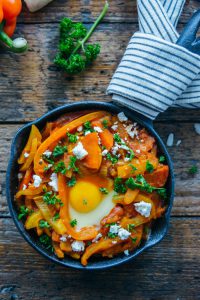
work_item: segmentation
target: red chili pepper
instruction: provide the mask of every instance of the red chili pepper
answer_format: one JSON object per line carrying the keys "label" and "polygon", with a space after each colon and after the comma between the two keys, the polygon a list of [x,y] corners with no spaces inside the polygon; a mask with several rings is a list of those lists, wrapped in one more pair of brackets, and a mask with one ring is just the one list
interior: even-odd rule
{"label": "red chili pepper", "polygon": [[15,30],[17,18],[21,11],[22,7],[22,5],[21,0],[0,0],[0,39],[4,44],[4,45],[8,46],[11,51],[16,52],[24,52],[27,48],[27,43],[25,39],[19,38],[12,41],[10,38],[13,34]]}

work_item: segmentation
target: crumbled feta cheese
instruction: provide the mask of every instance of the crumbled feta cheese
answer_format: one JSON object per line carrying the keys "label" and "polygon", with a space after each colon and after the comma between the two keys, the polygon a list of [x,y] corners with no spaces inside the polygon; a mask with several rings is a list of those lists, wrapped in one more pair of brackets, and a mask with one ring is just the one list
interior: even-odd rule
{"label": "crumbled feta cheese", "polygon": [[200,134],[200,123],[195,123],[194,126],[195,131],[199,136]]}
{"label": "crumbled feta cheese", "polygon": [[33,183],[34,187],[39,187],[42,182],[42,178],[41,177],[37,175],[33,175],[33,178],[34,182]]}
{"label": "crumbled feta cheese", "polygon": [[139,154],[141,153],[139,152],[141,152],[138,148],[135,152]]}
{"label": "crumbled feta cheese", "polygon": [[126,162],[130,161],[130,158],[129,157],[125,157],[124,160]]}
{"label": "crumbled feta cheese", "polygon": [[81,241],[75,241],[71,244],[72,250],[72,251],[76,252],[80,252],[84,251],[85,247],[85,244]]}
{"label": "crumbled feta cheese", "polygon": [[50,178],[51,181],[47,184],[52,187],[52,189],[56,192],[58,192],[58,178],[56,173],[52,173],[51,177]]}
{"label": "crumbled feta cheese", "polygon": [[76,157],[77,159],[81,160],[85,158],[88,154],[88,153],[84,148],[82,143],[80,141],[75,148],[74,147],[72,151],[73,153]]}
{"label": "crumbled feta cheese", "polygon": [[67,241],[67,235],[63,235],[60,237],[60,241],[65,242]]}
{"label": "crumbled feta cheese", "polygon": [[125,250],[124,253],[126,256],[129,256],[129,250]]}
{"label": "crumbled feta cheese", "polygon": [[106,149],[102,151],[102,156],[106,156],[108,154],[108,150]]}
{"label": "crumbled feta cheese", "polygon": [[96,237],[92,240],[93,243],[97,242],[102,236],[101,232],[100,234],[99,232]]}
{"label": "crumbled feta cheese", "polygon": [[25,158],[28,158],[29,157],[29,153],[25,152],[24,155]]}
{"label": "crumbled feta cheese", "polygon": [[178,140],[176,144],[176,146],[178,146],[183,142],[180,140]]}
{"label": "crumbled feta cheese", "polygon": [[81,132],[83,130],[83,126],[79,126],[77,129],[78,132]]}
{"label": "crumbled feta cheese", "polygon": [[118,125],[114,125],[110,128],[115,131],[118,129]]}
{"label": "crumbled feta cheese", "polygon": [[119,149],[119,145],[115,143],[114,147],[112,147],[111,151],[113,155],[117,155],[115,154],[117,153]]}
{"label": "crumbled feta cheese", "polygon": [[175,134],[171,133],[169,135],[166,143],[168,147],[172,147],[174,142],[174,135]]}
{"label": "crumbled feta cheese", "polygon": [[129,119],[125,116],[124,112],[121,112],[117,115],[120,122],[124,122],[128,120]]}
{"label": "crumbled feta cheese", "polygon": [[118,121],[114,122],[114,125],[117,125],[118,123]]}
{"label": "crumbled feta cheese", "polygon": [[112,241],[112,244],[117,244],[117,241]]}
{"label": "crumbled feta cheese", "polygon": [[116,225],[111,225],[109,231],[110,233],[114,234],[118,234],[118,232],[121,227],[119,225],[115,224]]}
{"label": "crumbled feta cheese", "polygon": [[23,177],[22,173],[18,173],[18,178],[20,181]]}
{"label": "crumbled feta cheese", "polygon": [[103,132],[102,131],[102,129],[101,128],[96,126],[95,128],[94,126],[94,130],[99,133]]}
{"label": "crumbled feta cheese", "polygon": [[85,131],[85,136],[91,133],[91,131]]}
{"label": "crumbled feta cheese", "polygon": [[129,151],[131,149],[125,145],[121,144],[123,145],[121,145],[118,147],[127,151]]}
{"label": "crumbled feta cheese", "polygon": [[118,232],[118,235],[121,240],[125,240],[129,238],[128,237],[132,234],[130,232],[123,228],[120,228]]}
{"label": "crumbled feta cheese", "polygon": [[133,130],[133,125],[130,125],[126,127],[126,130],[130,137],[133,138],[138,135],[138,131],[135,127]]}
{"label": "crumbled feta cheese", "polygon": [[51,156],[52,152],[49,150],[47,150],[42,154],[48,158]]}
{"label": "crumbled feta cheese", "polygon": [[26,190],[27,189],[27,185],[23,184],[22,190]]}
{"label": "crumbled feta cheese", "polygon": [[137,203],[134,203],[135,209],[135,210],[143,216],[147,217],[146,218],[150,216],[152,206],[151,203],[143,202],[145,201],[141,201]]}

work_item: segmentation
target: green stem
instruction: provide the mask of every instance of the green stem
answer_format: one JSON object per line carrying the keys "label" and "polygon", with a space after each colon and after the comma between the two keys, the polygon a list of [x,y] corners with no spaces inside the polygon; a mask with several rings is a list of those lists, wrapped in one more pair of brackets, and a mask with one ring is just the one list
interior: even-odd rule
{"label": "green stem", "polygon": [[106,2],[103,9],[101,13],[92,26],[87,33],[87,34],[83,40],[78,42],[78,43],[75,49],[74,50],[71,55],[76,53],[85,43],[91,36],[94,31],[99,24],[106,14],[108,10],[109,6],[108,2],[106,0]]}
{"label": "green stem", "polygon": [[8,47],[10,51],[17,53],[21,53],[26,51],[28,47],[25,39],[21,39],[21,43],[19,43],[19,40],[20,38],[13,40],[1,29],[0,32],[0,40],[4,45]]}

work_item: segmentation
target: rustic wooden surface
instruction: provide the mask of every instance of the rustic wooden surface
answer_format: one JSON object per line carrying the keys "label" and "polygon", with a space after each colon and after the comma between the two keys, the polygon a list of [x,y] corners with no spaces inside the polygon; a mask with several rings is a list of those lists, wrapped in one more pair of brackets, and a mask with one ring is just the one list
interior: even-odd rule
{"label": "rustic wooden surface", "polygon": [[[158,245],[145,253],[129,264],[105,271],[92,272],[82,272],[57,266],[43,258],[28,245],[18,233],[10,216],[6,202],[5,191],[5,179],[10,143],[15,132],[22,124],[40,116],[46,111],[70,101],[76,101],[89,99],[110,101],[109,97],[105,95],[105,90],[132,33],[138,29],[136,6],[136,2],[132,0],[110,0],[110,11],[92,39],[94,41],[98,40],[102,45],[102,53],[94,65],[82,75],[69,78],[58,72],[52,62],[56,49],[56,45],[58,38],[58,22],[62,16],[72,17],[76,20],[84,21],[88,27],[99,13],[104,1],[96,0],[54,0],[54,2],[38,13],[30,14],[25,7],[20,18],[16,34],[22,34],[29,40],[30,50],[20,57],[1,50],[0,51],[0,195],[0,300],[29,299],[37,300],[94,299],[186,299],[200,299],[200,241],[199,237],[200,227],[200,172],[194,176],[188,175],[188,168],[196,163],[200,169],[200,153],[199,149],[200,137],[194,130],[194,122],[200,122],[200,110],[190,110],[170,109],[159,117],[155,123],[155,127],[165,142],[170,131],[174,133],[176,141],[180,139],[182,143],[179,147],[173,146],[169,151],[174,161],[176,180],[176,195],[172,212],[171,225],[167,237]],[[200,5],[198,1],[187,1],[179,25],[179,31],[191,15]]]}

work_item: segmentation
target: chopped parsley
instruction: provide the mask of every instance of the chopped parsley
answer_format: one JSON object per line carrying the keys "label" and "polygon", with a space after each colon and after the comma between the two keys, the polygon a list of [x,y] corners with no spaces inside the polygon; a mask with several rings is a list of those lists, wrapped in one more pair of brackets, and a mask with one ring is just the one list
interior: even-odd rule
{"label": "chopped parsley", "polygon": [[54,164],[54,160],[50,158],[45,155],[42,155],[43,160],[44,160],[50,164],[54,165],[52,164]]}
{"label": "chopped parsley", "polygon": [[112,156],[109,152],[106,156],[108,160],[109,160],[113,163],[111,164],[116,164],[118,161],[118,157],[116,156]]}
{"label": "chopped parsley", "polygon": [[73,134],[67,133],[68,139],[69,137],[69,142],[72,143],[76,143],[78,139],[77,135],[75,134]]}
{"label": "chopped parsley", "polygon": [[56,212],[53,218],[53,221],[57,221],[60,217],[59,213],[57,212]]}
{"label": "chopped parsley", "polygon": [[87,205],[88,203],[86,199],[83,199],[83,205]]}
{"label": "chopped parsley", "polygon": [[117,178],[114,179],[114,191],[118,193],[122,193],[122,194],[126,193],[127,189],[125,185],[126,184],[124,184],[122,179],[117,177]]}
{"label": "chopped parsley", "polygon": [[56,173],[60,173],[64,175],[66,174],[67,169],[63,161],[61,161],[57,163],[54,167],[54,172]]}
{"label": "chopped parsley", "polygon": [[107,189],[102,187],[103,188],[99,188],[100,192],[103,194],[108,194],[109,193]]}
{"label": "chopped parsley", "polygon": [[131,232],[135,229],[135,225],[133,224],[128,224],[127,227],[128,231]]}
{"label": "chopped parsley", "polygon": [[104,128],[108,128],[108,120],[104,119],[102,122]]}
{"label": "chopped parsley", "polygon": [[137,237],[132,238],[131,236],[131,239],[134,244],[137,240]]}
{"label": "chopped parsley", "polygon": [[76,183],[76,179],[77,178],[73,177],[68,181],[67,185],[70,187],[73,187]]}
{"label": "chopped parsley", "polygon": [[55,159],[56,158],[62,155],[66,152],[67,152],[67,147],[65,146],[57,145],[54,149],[52,153],[52,155]]}
{"label": "chopped parsley", "polygon": [[74,156],[70,156],[70,161],[68,166],[67,169],[68,170],[72,169],[73,171],[79,173],[79,169],[80,168],[76,167],[75,162],[76,164],[77,158]]}
{"label": "chopped parsley", "polygon": [[188,173],[192,175],[196,174],[198,171],[198,167],[195,165],[194,165],[188,169]]}
{"label": "chopped parsley", "polygon": [[46,172],[50,169],[52,169],[50,168],[54,165],[50,164],[48,166],[44,167],[44,172]]}
{"label": "chopped parsley", "polygon": [[161,155],[163,156],[160,156],[159,161],[161,163],[165,162],[166,159],[165,156]]}
{"label": "chopped parsley", "polygon": [[71,227],[75,227],[77,224],[77,220],[75,219],[71,220],[70,223]]}
{"label": "chopped parsley", "polygon": [[50,249],[53,253],[54,249],[52,245],[51,239],[48,235],[44,234],[42,234],[39,238],[39,240],[47,250]]}
{"label": "chopped parsley", "polygon": [[50,228],[50,226],[48,222],[44,220],[40,220],[39,223],[39,227],[42,228]]}
{"label": "chopped parsley", "polygon": [[48,191],[50,192],[46,192],[43,196],[43,200],[46,204],[50,205],[54,205],[58,203],[59,204],[62,206],[63,204],[61,200],[54,194],[53,195],[52,191]]}
{"label": "chopped parsley", "polygon": [[83,125],[84,128],[84,132],[91,131],[89,132],[94,132],[94,130],[91,125],[91,122],[90,121],[86,121]]}
{"label": "chopped parsley", "polygon": [[152,173],[154,171],[154,167],[153,166],[149,161],[150,160],[147,160],[146,165],[146,171],[150,173]]}
{"label": "chopped parsley", "polygon": [[117,237],[117,234],[116,234],[109,232],[107,233],[109,234],[107,234],[109,238],[113,238]]}
{"label": "chopped parsley", "polygon": [[20,220],[30,214],[32,211],[27,208],[27,207],[23,205],[21,206],[20,207],[20,213],[18,215],[18,219]]}
{"label": "chopped parsley", "polygon": [[133,159],[135,155],[132,149],[129,149],[130,154],[128,154],[127,153],[126,158],[129,158],[129,161],[133,161],[131,160]]}
{"label": "chopped parsley", "polygon": [[116,132],[113,137],[114,137],[114,141],[118,143],[119,144],[123,143],[122,142],[121,138],[120,137]]}
{"label": "chopped parsley", "polygon": [[133,164],[129,164],[129,165],[132,169],[131,173],[132,172],[133,173],[137,170],[138,170]]}

